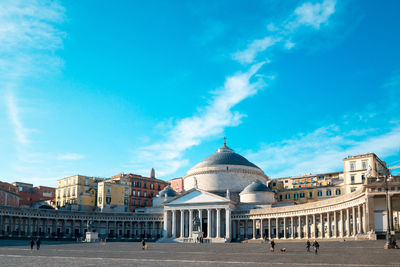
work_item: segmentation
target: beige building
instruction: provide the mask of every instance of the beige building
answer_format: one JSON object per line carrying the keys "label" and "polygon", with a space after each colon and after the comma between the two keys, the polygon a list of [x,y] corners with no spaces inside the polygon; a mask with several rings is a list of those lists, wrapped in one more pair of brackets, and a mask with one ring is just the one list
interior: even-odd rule
{"label": "beige building", "polygon": [[106,212],[128,212],[129,210],[130,185],[124,183],[120,184],[113,181],[104,181],[98,183],[97,206],[99,211]]}
{"label": "beige building", "polygon": [[97,197],[97,184],[105,179],[101,178],[91,177],[79,175],[74,176],[68,177],[57,180],[56,197],[56,205],[58,209],[63,208],[63,209],[78,210],[90,211],[96,209]]}
{"label": "beige building", "polygon": [[376,154],[372,153],[353,156],[349,156],[343,160],[344,168],[344,182],[346,193],[354,192],[356,190],[362,187],[365,182],[366,173],[370,165],[372,173],[371,172],[372,176],[376,177],[385,174],[388,170],[385,162],[379,159]]}

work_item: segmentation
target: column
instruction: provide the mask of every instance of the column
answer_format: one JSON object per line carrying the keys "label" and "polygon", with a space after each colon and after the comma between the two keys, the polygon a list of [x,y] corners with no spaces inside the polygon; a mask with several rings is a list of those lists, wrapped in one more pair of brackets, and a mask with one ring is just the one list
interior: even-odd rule
{"label": "column", "polygon": [[[168,237],[168,211],[164,211],[164,220],[163,233],[163,237],[166,238]],[[140,236],[140,233],[139,234]]]}
{"label": "column", "polygon": [[300,240],[302,236],[301,225],[301,216],[298,216],[298,237]]}
{"label": "column", "polygon": [[269,218],[268,221],[268,238],[270,241],[271,237],[271,218]]}
{"label": "column", "polygon": [[286,222],[286,217],[283,218],[284,226],[284,239],[288,238],[287,237]]}
{"label": "column", "polygon": [[279,239],[279,218],[276,218],[276,239]]}
{"label": "column", "polygon": [[[363,232],[366,233],[367,231],[367,226],[366,221],[367,223],[366,216],[366,209],[367,211],[366,206],[366,205],[364,202],[363,207]],[[400,221],[400,218],[399,219]]]}
{"label": "column", "polygon": [[248,239],[247,230],[248,232],[248,222],[245,218],[244,223],[244,235],[245,239]]}
{"label": "column", "polygon": [[56,217],[55,222],[55,236],[58,237],[58,220]]}
{"label": "column", "polygon": [[293,240],[294,236],[294,221],[292,216],[291,218],[291,237]]}
{"label": "column", "polygon": [[193,211],[191,208],[189,211],[189,235],[190,239],[192,236],[192,232],[193,224],[192,226],[193,215]]}
{"label": "column", "polygon": [[348,207],[346,210],[346,220],[347,218],[346,223],[347,221],[346,226],[347,230],[346,235],[348,237],[350,237],[350,210]]}
{"label": "column", "polygon": [[202,228],[203,222],[202,213],[202,209],[198,209],[200,224],[200,231],[203,232],[203,226]]}
{"label": "column", "polygon": [[63,227],[62,225],[63,229],[63,236],[65,239],[66,235],[66,219],[64,219],[63,222]]}
{"label": "column", "polygon": [[344,210],[340,210],[340,224],[341,228],[340,237],[343,238],[344,236],[344,221],[343,214],[344,216],[343,211]]}
{"label": "column", "polygon": [[[83,220],[80,220],[80,233],[81,237],[84,237],[84,227]],[[108,229],[107,226],[107,221],[104,223],[106,223],[105,226],[106,224],[106,229]],[[107,234],[108,236],[108,232],[106,232]]]}
{"label": "column", "polygon": [[361,219],[362,221],[361,212],[361,207],[359,204],[357,207],[357,231],[358,233],[362,233],[362,226],[361,226],[362,224]]}
{"label": "column", "polygon": [[176,238],[176,210],[172,210],[172,238]]}
{"label": "column", "polygon": [[357,226],[356,215],[356,211],[354,206],[352,209],[352,216],[353,226],[352,224],[353,228],[353,235],[354,237],[357,233],[357,231],[356,224]]}
{"label": "column", "polygon": [[315,218],[315,214],[313,214],[313,229],[312,233],[313,231],[312,237],[315,238],[318,236],[316,234],[317,230],[317,226]]}
{"label": "column", "polygon": [[[122,221],[122,238],[125,238],[125,221]],[[150,234],[151,236],[151,231]]]}
{"label": "column", "polygon": [[337,220],[337,213],[338,212],[334,211],[334,232],[333,237],[337,238],[335,237],[337,237],[337,231],[338,233],[337,228],[338,227]]}
{"label": "column", "polygon": [[321,234],[321,238],[324,238],[325,235],[324,230],[324,224],[323,215],[321,212],[320,217],[320,226]]}
{"label": "column", "polygon": [[155,225],[155,221],[152,221],[152,222],[151,237],[154,238],[158,237],[157,236]]}
{"label": "column", "polygon": [[71,221],[71,235],[69,236],[74,237],[75,235],[75,222],[73,218]]}
{"label": "column", "polygon": [[226,236],[224,236],[228,239],[231,239],[231,210],[229,209],[225,209],[226,219]]}
{"label": "column", "polygon": [[3,216],[0,216],[0,236],[2,236],[3,222]]}
{"label": "column", "polygon": [[331,223],[330,218],[330,214],[328,211],[327,216],[327,229],[328,227],[327,237],[330,238],[331,236]]}
{"label": "column", "polygon": [[221,229],[220,220],[221,222],[220,213],[220,208],[217,208],[217,217],[216,228],[217,226],[216,233],[216,237],[219,238],[220,238],[220,227]]}
{"label": "column", "polygon": [[[134,223],[132,220],[130,223],[130,238],[133,238],[134,236]],[[106,224],[107,226],[107,221]],[[157,233],[156,234],[157,236]]]}
{"label": "column", "polygon": [[184,238],[184,217],[185,213],[184,215],[185,211],[183,210],[181,210],[180,213],[180,237],[183,238]]}
{"label": "column", "polygon": [[18,236],[22,235],[21,234],[21,217],[18,217]]}
{"label": "column", "polygon": [[36,232],[37,236],[40,236],[40,230],[39,232],[40,228],[39,230],[40,226],[40,218],[37,218],[36,222],[37,222],[36,228]]}
{"label": "column", "polygon": [[256,229],[256,219],[253,219],[252,222],[253,239],[255,239]]}
{"label": "column", "polygon": [[260,222],[260,239],[263,239],[264,237],[264,229],[263,220],[261,217]]}
{"label": "column", "polygon": [[309,238],[309,220],[308,215],[305,216],[306,224],[305,238]]}
{"label": "column", "polygon": [[[27,236],[30,236],[31,234],[31,219],[29,216],[27,224]],[[0,229],[1,231],[1,226]]]}
{"label": "column", "polygon": [[240,220],[237,220],[237,238],[240,239]]}
{"label": "column", "polygon": [[46,234],[44,235],[48,237],[49,236],[49,232],[48,228],[49,224],[49,220],[50,219],[46,218],[45,225],[45,232]]}
{"label": "column", "polygon": [[212,237],[211,232],[211,209],[207,209],[207,237],[210,238]]}

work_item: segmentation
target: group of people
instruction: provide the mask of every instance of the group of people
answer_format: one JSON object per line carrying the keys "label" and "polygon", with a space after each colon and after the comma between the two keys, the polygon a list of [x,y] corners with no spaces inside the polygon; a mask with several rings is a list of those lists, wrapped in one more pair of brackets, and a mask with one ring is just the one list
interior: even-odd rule
{"label": "group of people", "polygon": [[[36,247],[38,251],[40,248],[40,240],[38,237],[36,240]],[[35,243],[34,239],[31,239],[30,242],[31,251],[33,250]]]}
{"label": "group of people", "polygon": [[[312,243],[308,240],[307,239],[306,246],[306,251],[309,252],[310,252],[311,245],[314,249],[315,254],[318,254],[318,251],[320,246],[317,240],[313,240],[315,241],[311,244]],[[270,251],[273,252],[275,251],[275,248],[276,244],[274,240],[275,239],[271,239],[270,244]],[[282,252],[286,252],[286,248],[282,248],[281,250]]]}

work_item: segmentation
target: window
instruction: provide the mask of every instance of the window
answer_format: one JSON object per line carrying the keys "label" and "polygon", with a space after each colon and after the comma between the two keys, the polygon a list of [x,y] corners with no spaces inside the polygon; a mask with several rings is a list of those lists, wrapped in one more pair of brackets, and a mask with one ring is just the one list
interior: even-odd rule
{"label": "window", "polygon": [[102,205],[102,197],[99,197],[98,201],[100,205],[101,203]]}
{"label": "window", "polygon": [[285,199],[290,199],[290,194],[288,192],[285,196]]}
{"label": "window", "polygon": [[288,183],[288,180],[285,180],[285,183]]}
{"label": "window", "polygon": [[141,187],[141,182],[139,180],[136,185],[138,186],[136,187]]}
{"label": "window", "polygon": [[275,181],[273,184],[274,188],[276,185]]}
{"label": "window", "polygon": [[326,194],[327,196],[331,196],[331,190],[326,190]]}
{"label": "window", "polygon": [[350,170],[353,171],[355,170],[355,162],[350,162]]}
{"label": "window", "polygon": [[143,188],[147,188],[146,182],[143,183]]}
{"label": "window", "polygon": [[72,196],[75,196],[75,188],[76,187],[72,188]]}
{"label": "window", "polygon": [[303,191],[301,194],[300,192],[300,198],[304,198],[305,194]]}
{"label": "window", "polygon": [[136,206],[136,200],[133,200],[133,205]]}
{"label": "window", "polygon": [[298,193],[295,193],[294,195],[294,199],[297,200],[298,198]]}
{"label": "window", "polygon": [[107,190],[106,188],[107,192],[107,194],[110,194],[111,192],[111,186],[107,186]]}
{"label": "window", "polygon": [[282,195],[279,195],[279,201],[282,201]]}
{"label": "window", "polygon": [[110,204],[111,202],[111,197],[106,197],[106,204]]}
{"label": "window", "polygon": [[135,196],[136,195],[136,191],[134,190],[132,190],[132,196]]}
{"label": "window", "polygon": [[144,206],[148,206],[148,201],[146,199],[144,202]]}
{"label": "window", "polygon": [[89,179],[86,178],[85,181],[85,186],[88,186],[89,184]]}
{"label": "window", "polygon": [[353,192],[357,189],[353,188],[352,187],[351,192]]}
{"label": "window", "polygon": [[161,190],[160,184],[158,184],[158,190]]}
{"label": "window", "polygon": [[135,187],[136,187],[136,181],[133,181],[132,186]]}
{"label": "window", "polygon": [[124,205],[128,205],[128,199],[124,199]]}
{"label": "window", "polygon": [[137,191],[137,196],[140,197],[141,191]]}
{"label": "window", "polygon": [[366,161],[362,161],[362,169],[367,169],[366,164],[367,166],[367,162]]}
{"label": "window", "polygon": [[310,191],[309,194],[309,198],[312,198],[313,196],[313,192]]}
{"label": "window", "polygon": [[354,183],[355,179],[355,176],[353,174],[351,177],[351,183]]}
{"label": "window", "polygon": [[154,184],[152,182],[150,185],[151,190],[152,189],[154,189]]}
{"label": "window", "polygon": [[336,189],[336,195],[340,195],[341,193],[340,189]]}
{"label": "window", "polygon": [[147,191],[144,191],[143,194],[144,197],[147,197]]}
{"label": "window", "polygon": [[360,177],[362,177],[362,181],[364,184],[365,180],[365,175],[364,174]]}
{"label": "window", "polygon": [[153,192],[152,191],[150,195],[151,195],[152,198],[153,196]]}
{"label": "window", "polygon": [[322,191],[318,191],[317,194],[317,196],[322,196]]}

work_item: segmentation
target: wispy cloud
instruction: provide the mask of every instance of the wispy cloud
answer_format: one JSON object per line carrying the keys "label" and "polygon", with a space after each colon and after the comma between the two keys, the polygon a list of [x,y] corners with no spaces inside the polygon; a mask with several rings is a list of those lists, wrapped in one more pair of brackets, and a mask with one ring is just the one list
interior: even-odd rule
{"label": "wispy cloud", "polygon": [[[331,125],[326,127],[322,127],[304,135],[299,135],[290,139],[275,143],[261,146],[260,150],[248,153],[247,157],[258,164],[266,173],[272,177],[296,176],[306,173],[320,173],[332,171],[341,171],[343,167],[342,159],[350,155],[355,155],[369,153],[375,153],[382,158],[400,153],[400,126],[395,126],[381,134],[377,134],[370,136],[372,130],[365,129],[365,131],[352,131],[347,132],[335,125]],[[362,139],[359,135],[363,135]],[[370,134],[366,135],[367,131]]]}
{"label": "wispy cloud", "polygon": [[75,153],[66,153],[62,154],[59,154],[57,157],[58,160],[62,160],[73,161],[84,159],[85,157],[84,155]]}
{"label": "wispy cloud", "polygon": [[[312,29],[316,28],[317,21],[320,24],[325,23],[331,13],[324,11],[328,2],[334,5],[334,1],[326,0],[321,4],[316,6],[312,4],[299,6],[280,27],[285,27],[284,29],[275,27],[271,24],[269,28],[273,33],[261,39],[251,41],[247,48],[237,52],[233,55],[233,59],[237,60],[243,63],[249,63],[250,67],[246,70],[227,77],[222,88],[213,93],[215,95],[210,102],[202,107],[198,108],[199,111],[191,117],[184,118],[176,122],[167,133],[164,140],[149,146],[144,146],[134,151],[133,167],[138,168],[134,171],[145,172],[143,166],[149,168],[148,164],[151,162],[161,175],[172,174],[189,162],[184,157],[184,152],[188,149],[199,144],[205,140],[222,134],[226,127],[238,126],[245,115],[237,111],[233,111],[233,107],[247,98],[256,94],[259,90],[267,85],[269,79],[273,79],[273,76],[264,77],[257,74],[261,67],[269,61],[267,60],[257,60],[257,55],[285,39],[285,49],[291,49],[295,45],[291,40],[291,34],[295,29],[295,22],[298,26],[312,24]],[[311,22],[313,18],[316,22]],[[314,10],[309,11],[310,8]]]}
{"label": "wispy cloud", "polygon": [[295,9],[288,19],[284,20],[277,27],[276,23],[270,23],[267,28],[269,30],[269,34],[261,39],[251,41],[245,50],[238,51],[232,55],[233,59],[245,64],[253,63],[257,59],[257,55],[267,50],[277,44],[282,43],[285,49],[292,49],[295,45],[292,39],[296,31],[302,26],[309,26],[316,30],[320,29],[322,24],[328,23],[329,18],[335,11],[336,0],[326,0],[321,3],[305,3]]}
{"label": "wispy cloud", "polygon": [[29,141],[26,134],[27,132],[22,123],[20,117],[20,112],[15,99],[14,95],[12,91],[8,91],[5,98],[7,109],[8,110],[9,118],[13,126],[16,138],[18,143],[21,144],[25,144],[29,143]]}

